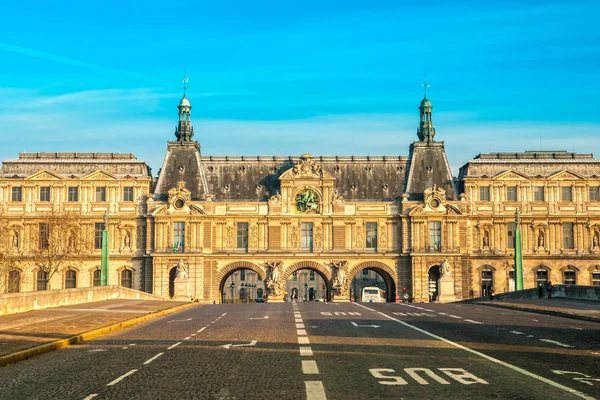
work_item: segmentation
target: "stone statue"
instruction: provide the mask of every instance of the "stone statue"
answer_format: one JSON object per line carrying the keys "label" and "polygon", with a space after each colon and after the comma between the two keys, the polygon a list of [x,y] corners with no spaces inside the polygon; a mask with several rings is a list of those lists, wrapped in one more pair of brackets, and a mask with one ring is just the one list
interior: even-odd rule
{"label": "stone statue", "polygon": [[176,274],[175,279],[187,279],[188,277],[188,271],[182,259],[180,259],[177,264],[176,268]]}
{"label": "stone statue", "polygon": [[445,259],[440,266],[439,270],[440,274],[441,279],[442,278],[450,274],[451,271],[450,264],[447,259]]}
{"label": "stone statue", "polygon": [[131,242],[131,233],[128,229],[128,231],[126,231],[124,238],[124,247],[126,248],[130,248]]}
{"label": "stone statue", "polygon": [[12,243],[14,248],[18,248],[19,246],[19,233],[16,229],[13,233]]}
{"label": "stone statue", "polygon": [[596,232],[593,238],[593,246],[594,248],[599,246],[600,238],[599,239],[599,234],[600,233]]}
{"label": "stone statue", "polygon": [[339,262],[332,261],[331,263],[335,269],[334,286],[338,287],[342,287],[344,286],[346,282],[345,277],[345,269],[344,269],[348,262],[344,261],[337,261]]}
{"label": "stone statue", "polygon": [[540,231],[538,237],[538,247],[544,247],[544,232],[542,231]]}
{"label": "stone statue", "polygon": [[483,247],[489,247],[489,233],[486,229],[484,232],[483,239]]}

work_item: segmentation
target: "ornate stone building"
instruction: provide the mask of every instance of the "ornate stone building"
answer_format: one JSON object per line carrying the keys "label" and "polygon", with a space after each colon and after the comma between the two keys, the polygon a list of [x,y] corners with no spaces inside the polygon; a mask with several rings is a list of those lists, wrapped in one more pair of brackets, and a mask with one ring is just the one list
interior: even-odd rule
{"label": "ornate stone building", "polygon": [[[204,302],[219,302],[232,297],[230,282],[244,270],[253,275],[253,296],[258,296],[258,290],[271,301],[282,300],[301,269],[317,275],[322,286],[312,293],[329,300],[349,301],[353,278],[366,269],[381,276],[389,301],[405,286],[416,301],[436,300],[440,264],[448,259],[456,299],[482,295],[493,285],[498,293],[512,289],[512,239],[516,207],[521,209],[524,244],[525,286],[531,287],[547,278],[555,283],[600,284],[600,200],[600,161],[591,156],[564,152],[484,153],[467,162],[454,179],[445,154],[444,143],[435,140],[431,103],[426,97],[421,101],[418,140],[410,145],[409,156],[311,156],[289,157],[267,156],[202,156],[191,122],[191,105],[185,95],[178,106],[179,118],[174,141],[168,142],[165,159],[156,179],[152,180],[147,165],[132,155],[61,153],[21,154],[18,160],[4,161],[0,175],[1,219],[6,220],[7,232],[33,230],[39,214],[50,207],[78,212],[87,228],[86,239],[93,243],[105,212],[109,217],[110,284],[123,284],[164,297],[173,296],[176,266],[181,259],[187,269],[190,296]],[[100,263],[100,251],[94,248],[76,257],[77,286],[94,285],[94,273]],[[17,290],[35,290],[38,277],[34,266],[19,266],[19,273],[32,279],[18,284]],[[63,275],[55,275],[53,287],[67,287],[66,266]],[[40,199],[49,186],[50,201]],[[73,187],[77,187],[79,197],[69,197]],[[31,243],[25,245],[21,258],[25,257]],[[16,289],[5,284],[3,290]]]}

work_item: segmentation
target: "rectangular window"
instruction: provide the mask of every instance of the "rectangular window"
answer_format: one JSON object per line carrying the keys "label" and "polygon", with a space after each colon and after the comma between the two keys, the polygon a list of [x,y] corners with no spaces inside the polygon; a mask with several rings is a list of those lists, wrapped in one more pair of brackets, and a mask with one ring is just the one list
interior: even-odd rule
{"label": "rectangular window", "polygon": [[237,223],[237,249],[240,250],[247,251],[248,249],[248,223],[243,222],[245,223]]}
{"label": "rectangular window", "polygon": [[574,240],[573,223],[563,223],[563,248],[566,249],[574,249]]}
{"label": "rectangular window", "polygon": [[564,272],[564,284],[569,285],[575,285],[576,283],[576,275],[575,271],[569,270]]}
{"label": "rectangular window", "polygon": [[101,270],[99,269],[93,271],[93,285],[94,287],[99,286],[101,286]]}
{"label": "rectangular window", "polygon": [[40,187],[40,202],[50,202],[50,198],[51,188],[49,187]]}
{"label": "rectangular window", "polygon": [[542,186],[535,186],[534,189],[534,201],[545,201],[545,188]]}
{"label": "rectangular window", "polygon": [[592,286],[600,286],[600,272],[593,272],[592,275]]}
{"label": "rectangular window", "polygon": [[315,272],[314,270],[310,270],[309,276],[310,281],[314,281],[315,279]]}
{"label": "rectangular window", "polygon": [[545,288],[548,282],[548,271],[544,269],[540,269],[536,271],[536,287],[540,285],[540,284]]}
{"label": "rectangular window", "polygon": [[174,222],[173,227],[173,236],[174,240],[173,247],[173,252],[183,252],[184,248],[185,234],[185,222]]}
{"label": "rectangular window", "polygon": [[49,246],[49,225],[46,223],[40,223],[39,226],[39,245],[40,249],[47,249]]}
{"label": "rectangular window", "polygon": [[293,281],[297,281],[298,280],[297,271],[294,271],[292,275],[292,279]]}
{"label": "rectangular window", "polygon": [[366,248],[376,250],[377,246],[377,223],[375,222],[367,222],[366,225]]}
{"label": "rectangular window", "polygon": [[38,271],[36,275],[36,290],[41,291],[47,290],[48,277],[48,273],[44,271]]}
{"label": "rectangular window", "polygon": [[510,186],[506,188],[506,195],[507,201],[517,201],[517,187],[515,186]]}
{"label": "rectangular window", "polygon": [[490,187],[488,186],[483,186],[478,189],[480,189],[480,193],[479,200],[482,201],[490,201]]}
{"label": "rectangular window", "polygon": [[101,249],[102,247],[102,232],[104,231],[105,225],[104,223],[95,223],[94,236],[94,249]]}
{"label": "rectangular window", "polygon": [[12,194],[11,201],[16,202],[21,202],[22,200],[22,187],[18,186],[19,187],[12,187]]}
{"label": "rectangular window", "polygon": [[598,186],[594,187],[589,187],[589,200],[592,201],[600,201],[600,187]]}
{"label": "rectangular window", "polygon": [[130,202],[134,200],[134,188],[132,187],[124,187],[123,190],[123,201],[126,202]]}
{"label": "rectangular window", "polygon": [[71,202],[78,202],[78,187],[68,187],[68,201]]}
{"label": "rectangular window", "polygon": [[363,281],[368,281],[369,277],[369,270],[367,269],[363,269],[362,273],[362,277]]}
{"label": "rectangular window", "polygon": [[240,281],[245,281],[246,279],[246,270],[244,269],[243,268],[240,272]]}
{"label": "rectangular window", "polygon": [[97,187],[96,190],[95,202],[106,202],[106,187]]}
{"label": "rectangular window", "polygon": [[302,238],[301,239],[301,249],[303,250],[312,252],[313,248],[313,223],[309,222],[302,222],[301,227]]}
{"label": "rectangular window", "polygon": [[440,251],[441,249],[441,222],[439,221],[433,221],[429,223],[430,231],[430,249],[434,251]]}
{"label": "rectangular window", "polygon": [[507,223],[507,248],[509,249],[513,249],[514,247],[514,241],[515,237],[516,225],[514,222],[511,222]]}
{"label": "rectangular window", "polygon": [[65,287],[66,289],[75,288],[77,287],[76,283],[76,279],[77,275],[75,270],[70,270],[65,272]]}
{"label": "rectangular window", "polygon": [[568,186],[569,187],[562,187],[561,198],[562,201],[572,201],[572,187]]}

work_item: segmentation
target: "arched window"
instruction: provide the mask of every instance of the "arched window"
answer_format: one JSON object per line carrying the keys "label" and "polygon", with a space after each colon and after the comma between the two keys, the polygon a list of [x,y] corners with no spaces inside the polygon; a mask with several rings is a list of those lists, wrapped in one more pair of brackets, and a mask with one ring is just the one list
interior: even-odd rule
{"label": "arched window", "polygon": [[65,272],[65,289],[76,288],[77,286],[77,274],[75,270],[69,270]]}
{"label": "arched window", "polygon": [[121,271],[120,278],[120,285],[127,288],[132,288],[132,271],[128,269],[125,269]]}
{"label": "arched window", "polygon": [[20,287],[21,273],[18,269],[14,269],[10,271],[9,270],[8,277],[8,286],[7,284],[8,293],[16,293],[20,291]]}
{"label": "arched window", "polygon": [[592,286],[600,286],[600,271],[596,271],[592,272],[591,282]]}
{"label": "arched window", "polygon": [[536,287],[540,285],[541,283],[542,287],[546,287],[546,286],[548,282],[548,270],[547,270],[543,268],[538,268],[536,271]]}
{"label": "arched window", "polygon": [[481,296],[489,296],[490,292],[490,290],[493,286],[493,272],[490,268],[486,268],[481,270]]}
{"label": "arched window", "polygon": [[36,272],[36,290],[40,291],[47,290],[48,278],[48,273],[44,271],[40,270]]}
{"label": "arched window", "polygon": [[259,288],[258,290],[257,288],[257,298],[259,301],[263,299],[263,289]]}
{"label": "arched window", "polygon": [[563,283],[566,285],[575,285],[576,283],[576,271],[573,267],[568,267],[563,273]]}
{"label": "arched window", "polygon": [[93,282],[92,282],[94,287],[99,286],[101,286],[101,269],[97,269],[93,271],[93,275],[92,278]]}

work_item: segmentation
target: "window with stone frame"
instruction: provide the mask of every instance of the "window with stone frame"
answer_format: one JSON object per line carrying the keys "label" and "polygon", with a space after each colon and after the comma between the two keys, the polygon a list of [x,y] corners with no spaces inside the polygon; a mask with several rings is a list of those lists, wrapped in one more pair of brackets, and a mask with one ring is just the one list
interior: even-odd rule
{"label": "window with stone frame", "polygon": [[571,202],[572,200],[572,187],[570,186],[565,186],[561,187],[561,201],[566,201]]}
{"label": "window with stone frame", "polygon": [[133,275],[131,270],[127,269],[125,269],[121,271],[120,278],[120,286],[128,288],[133,288],[132,285],[132,279]]}
{"label": "window with stone frame", "polygon": [[483,186],[479,187],[479,200],[482,201],[490,201],[490,186]]}
{"label": "window with stone frame", "polygon": [[173,222],[173,247],[172,252],[183,252],[185,244],[185,222]]}
{"label": "window with stone frame", "polygon": [[517,201],[517,187],[515,186],[509,186],[507,187],[506,188],[506,197],[507,201]]}
{"label": "window with stone frame", "polygon": [[20,186],[13,187],[15,186],[13,186],[11,190],[11,201],[16,202],[22,202],[22,187]]}
{"label": "window with stone frame", "polygon": [[514,222],[510,222],[508,223],[507,224],[507,248],[510,249],[514,249],[514,244],[516,229],[516,223]]}
{"label": "window with stone frame", "polygon": [[104,231],[105,225],[104,223],[95,223],[94,234],[94,249],[101,249],[102,247],[102,232]]}
{"label": "window with stone frame", "polygon": [[313,248],[313,222],[301,222],[301,250],[312,252]]}
{"label": "window with stone frame", "polygon": [[574,224],[571,222],[565,222],[567,223],[563,223],[563,248],[566,249],[574,249]]}
{"label": "window with stone frame", "polygon": [[246,279],[246,270],[244,269],[243,268],[240,272],[240,281],[245,281]]}
{"label": "window with stone frame", "polygon": [[589,200],[592,201],[600,201],[600,186],[590,186],[589,189]]}
{"label": "window with stone frame", "polygon": [[92,277],[93,281],[93,285],[94,287],[101,286],[101,269],[97,269],[93,271],[93,275]]}
{"label": "window with stone frame", "polygon": [[292,274],[292,281],[297,281],[298,279],[298,272],[296,271],[295,270]]}
{"label": "window with stone frame", "polygon": [[363,269],[362,272],[362,280],[364,281],[368,281],[369,279],[369,270],[367,269]]}
{"label": "window with stone frame", "polygon": [[314,270],[310,270],[309,273],[309,279],[310,281],[314,281],[315,279],[315,272]]}
{"label": "window with stone frame", "polygon": [[47,249],[49,246],[49,225],[46,223],[40,223],[39,226],[39,248],[42,249]]}
{"label": "window with stone frame", "polygon": [[576,283],[576,271],[572,270],[565,270],[563,274],[563,283],[567,285],[575,285]]}
{"label": "window with stone frame", "polygon": [[106,187],[96,187],[95,194],[95,201],[98,202],[106,202]]}
{"label": "window with stone frame", "polygon": [[548,271],[545,269],[541,268],[536,271],[536,287],[540,286],[538,285],[541,284],[545,289],[547,282],[548,284]]}
{"label": "window with stone frame", "polygon": [[65,272],[65,289],[76,288],[77,286],[77,274],[75,270],[69,270]]}
{"label": "window with stone frame", "polygon": [[51,200],[51,188],[49,187],[40,187],[39,197],[39,201],[42,202],[50,202]]}
{"label": "window with stone frame", "polygon": [[72,187],[68,187],[68,197],[67,201],[72,202],[78,202],[78,187],[76,186]]}
{"label": "window with stone frame", "polygon": [[377,222],[366,222],[366,249],[375,250],[376,250],[377,246]]}
{"label": "window with stone frame", "polygon": [[237,249],[243,251],[247,251],[248,249],[248,223],[246,222],[239,222],[241,223],[237,223]]}
{"label": "window with stone frame", "polygon": [[36,274],[36,290],[39,291],[43,291],[47,290],[48,278],[48,274],[46,271],[39,270]]}
{"label": "window with stone frame", "polygon": [[600,286],[600,271],[596,272],[592,272],[591,283],[592,281],[592,286]]}
{"label": "window with stone frame", "polygon": [[134,201],[134,188],[132,187],[124,187],[123,190],[123,201],[126,202],[130,202]]}
{"label": "window with stone frame", "polygon": [[533,190],[534,196],[534,201],[545,201],[545,188],[542,186],[534,186]]}
{"label": "window with stone frame", "polygon": [[437,251],[441,251],[441,221],[430,221],[429,225],[430,235],[430,250]]}

